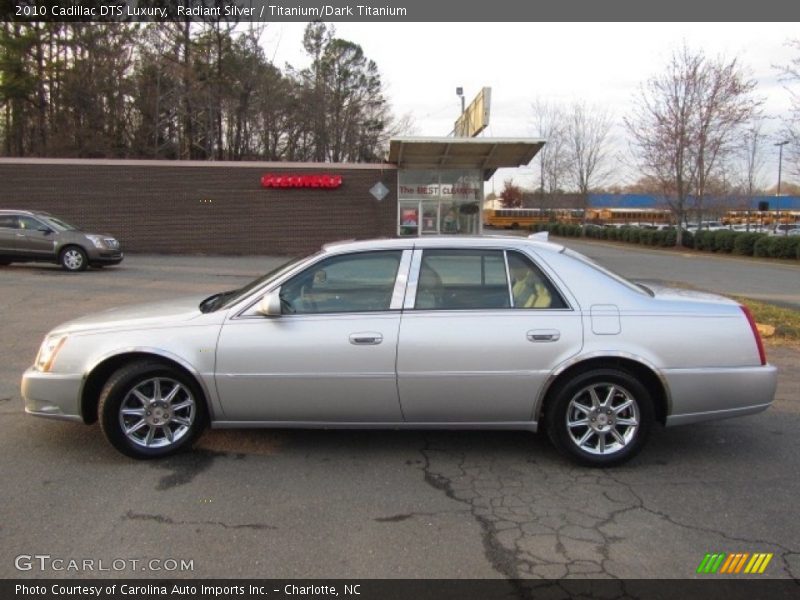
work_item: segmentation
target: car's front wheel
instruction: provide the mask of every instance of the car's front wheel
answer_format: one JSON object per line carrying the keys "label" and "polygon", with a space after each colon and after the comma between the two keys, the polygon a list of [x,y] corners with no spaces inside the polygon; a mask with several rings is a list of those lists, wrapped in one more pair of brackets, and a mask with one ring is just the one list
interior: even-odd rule
{"label": "car's front wheel", "polygon": [[654,418],[653,400],[647,388],[628,372],[615,369],[596,369],[581,374],[561,384],[554,390],[552,400],[547,406],[546,423],[549,436],[556,447],[563,453],[582,464],[599,467],[619,464],[635,456],[644,445]]}
{"label": "car's front wheel", "polygon": [[88,259],[85,251],[78,246],[68,246],[62,250],[59,256],[59,261],[61,265],[65,270],[74,272],[78,271],[82,271],[86,269],[88,265]]}
{"label": "car's front wheel", "polygon": [[206,407],[202,394],[194,380],[179,370],[157,362],[141,361],[124,367],[112,375],[101,392],[98,407],[100,425],[107,439],[116,449],[130,457],[141,459],[164,457],[190,447],[204,429],[208,419]]}

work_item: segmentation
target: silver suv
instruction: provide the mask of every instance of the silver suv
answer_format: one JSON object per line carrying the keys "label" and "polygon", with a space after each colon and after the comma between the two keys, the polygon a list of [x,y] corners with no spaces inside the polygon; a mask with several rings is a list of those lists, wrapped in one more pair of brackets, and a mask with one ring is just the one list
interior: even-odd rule
{"label": "silver suv", "polygon": [[98,267],[118,264],[124,259],[118,241],[112,236],[84,232],[72,225],[45,212],[17,210],[0,210],[0,265],[7,265],[13,262],[28,262],[35,261],[59,263],[67,271],[83,271],[89,266]]}

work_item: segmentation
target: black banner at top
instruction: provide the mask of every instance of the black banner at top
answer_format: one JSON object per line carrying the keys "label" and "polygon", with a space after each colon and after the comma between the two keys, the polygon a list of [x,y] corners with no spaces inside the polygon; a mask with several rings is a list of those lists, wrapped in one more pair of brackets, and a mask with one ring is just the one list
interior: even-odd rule
{"label": "black banner at top", "polygon": [[0,0],[4,21],[169,21],[302,22],[318,20],[337,22],[541,22],[545,21],[600,22],[671,21],[739,22],[800,21],[800,3],[783,0],[653,0],[540,0],[536,1],[506,0],[438,0],[249,0]]}

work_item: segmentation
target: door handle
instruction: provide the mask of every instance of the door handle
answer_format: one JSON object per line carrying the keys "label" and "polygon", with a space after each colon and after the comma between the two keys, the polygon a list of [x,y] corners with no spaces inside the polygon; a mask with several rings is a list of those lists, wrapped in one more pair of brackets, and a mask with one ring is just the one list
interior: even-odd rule
{"label": "door handle", "polygon": [[356,345],[378,345],[383,341],[383,337],[381,333],[373,332],[363,332],[359,333],[354,333],[349,336],[350,343]]}
{"label": "door handle", "polygon": [[16,236],[19,237],[24,237],[22,238],[26,237],[25,234],[21,233],[16,233]]}
{"label": "door handle", "polygon": [[560,331],[552,329],[535,329],[527,332],[527,339],[532,342],[554,342],[560,340]]}

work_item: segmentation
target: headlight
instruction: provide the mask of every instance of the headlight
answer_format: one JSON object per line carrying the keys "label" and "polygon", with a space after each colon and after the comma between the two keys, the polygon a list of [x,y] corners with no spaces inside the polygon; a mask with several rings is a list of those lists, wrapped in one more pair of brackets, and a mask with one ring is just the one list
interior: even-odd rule
{"label": "headlight", "polygon": [[35,368],[42,372],[48,372],[50,371],[58,353],[63,346],[67,339],[66,335],[60,336],[49,336],[45,338],[40,348],[35,361]]}
{"label": "headlight", "polygon": [[98,235],[86,235],[87,238],[93,243],[96,248],[101,249],[105,248],[103,237]]}

